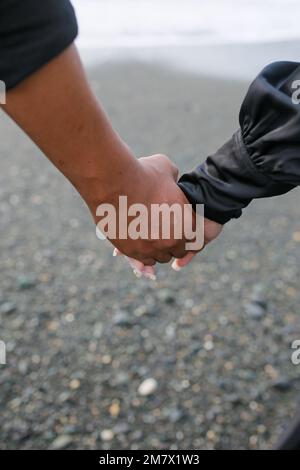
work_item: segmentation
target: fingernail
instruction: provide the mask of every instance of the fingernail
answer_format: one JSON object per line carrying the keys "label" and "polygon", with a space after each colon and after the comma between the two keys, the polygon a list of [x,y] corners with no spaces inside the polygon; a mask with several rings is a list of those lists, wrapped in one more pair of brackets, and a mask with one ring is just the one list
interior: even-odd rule
{"label": "fingernail", "polygon": [[135,276],[139,279],[142,277],[142,273],[139,271],[135,269],[134,268],[133,272]]}
{"label": "fingernail", "polygon": [[173,270],[176,270],[174,271],[179,272],[182,268],[182,267],[178,265],[177,260],[174,260],[171,266]]}
{"label": "fingernail", "polygon": [[116,257],[117,255],[117,249],[115,248],[113,252],[113,257]]}

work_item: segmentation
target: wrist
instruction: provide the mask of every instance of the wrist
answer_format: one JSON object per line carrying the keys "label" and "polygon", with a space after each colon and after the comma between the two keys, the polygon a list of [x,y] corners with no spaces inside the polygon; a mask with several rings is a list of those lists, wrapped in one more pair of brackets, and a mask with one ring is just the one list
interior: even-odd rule
{"label": "wrist", "polygon": [[120,194],[128,196],[132,186],[133,180],[137,184],[142,179],[143,167],[124,144],[123,148],[105,157],[106,164],[104,165],[101,156],[96,158],[95,165],[90,165],[89,171],[84,173],[76,182],[74,185],[88,206],[94,218],[96,218],[96,209],[100,204],[109,203],[117,207]]}

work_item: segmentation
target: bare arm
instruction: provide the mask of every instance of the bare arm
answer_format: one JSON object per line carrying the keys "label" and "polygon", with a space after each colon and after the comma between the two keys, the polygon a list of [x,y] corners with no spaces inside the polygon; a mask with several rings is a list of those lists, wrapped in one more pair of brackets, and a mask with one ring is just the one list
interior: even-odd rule
{"label": "bare arm", "polygon": [[[119,194],[127,195],[129,204],[137,202],[145,204],[166,202],[171,204],[175,202],[183,204],[188,202],[177,184],[177,171],[173,164],[164,156],[158,156],[152,159],[137,160],[112,127],[106,115],[89,87],[76,47],[73,45],[13,89],[9,91],[4,109],[12,118],[31,138],[60,171],[67,177],[83,197],[95,218],[96,207],[101,203],[113,203],[116,207]],[[172,256],[181,257],[185,255],[184,240],[169,240],[147,241],[117,240],[114,244],[125,254],[153,265],[155,261],[168,262]]]}
{"label": "bare arm", "polygon": [[8,93],[7,103],[4,109],[13,119],[31,138],[60,171],[65,175],[82,195],[85,201],[91,205],[105,200],[111,192],[111,183],[113,176],[117,171],[119,177],[128,170],[134,173],[138,166],[135,158],[113,129],[107,117],[90,89],[75,46],[71,47]]}

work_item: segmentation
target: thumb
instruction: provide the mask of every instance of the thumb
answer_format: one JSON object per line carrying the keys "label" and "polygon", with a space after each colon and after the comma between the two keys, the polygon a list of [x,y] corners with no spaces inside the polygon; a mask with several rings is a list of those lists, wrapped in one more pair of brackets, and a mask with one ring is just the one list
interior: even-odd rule
{"label": "thumb", "polygon": [[173,269],[178,272],[179,271],[183,268],[188,265],[197,254],[197,252],[188,252],[184,257],[179,259],[175,259],[172,264],[172,269]]}

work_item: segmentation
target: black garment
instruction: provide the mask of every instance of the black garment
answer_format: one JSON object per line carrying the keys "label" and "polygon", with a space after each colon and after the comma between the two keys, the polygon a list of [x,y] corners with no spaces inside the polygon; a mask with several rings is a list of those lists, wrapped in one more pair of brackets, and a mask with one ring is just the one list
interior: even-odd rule
{"label": "black garment", "polygon": [[0,80],[4,81],[8,90],[13,87],[40,68],[64,50],[73,42],[77,35],[77,23],[73,8],[68,0],[0,0]]}
{"label": "black garment", "polygon": [[300,450],[300,413],[298,413],[298,414],[294,419],[293,423],[290,426],[280,438],[274,449],[275,450]]}
{"label": "black garment", "polygon": [[287,192],[300,184],[300,104],[296,103],[300,94],[296,91],[300,84],[294,81],[300,80],[300,64],[292,62],[276,62],[266,67],[251,85],[242,105],[239,118],[240,128],[227,143],[205,162],[190,173],[185,174],[179,179],[179,184],[192,204],[205,204],[205,217],[223,224],[241,215],[242,211],[253,199],[279,195]]}

